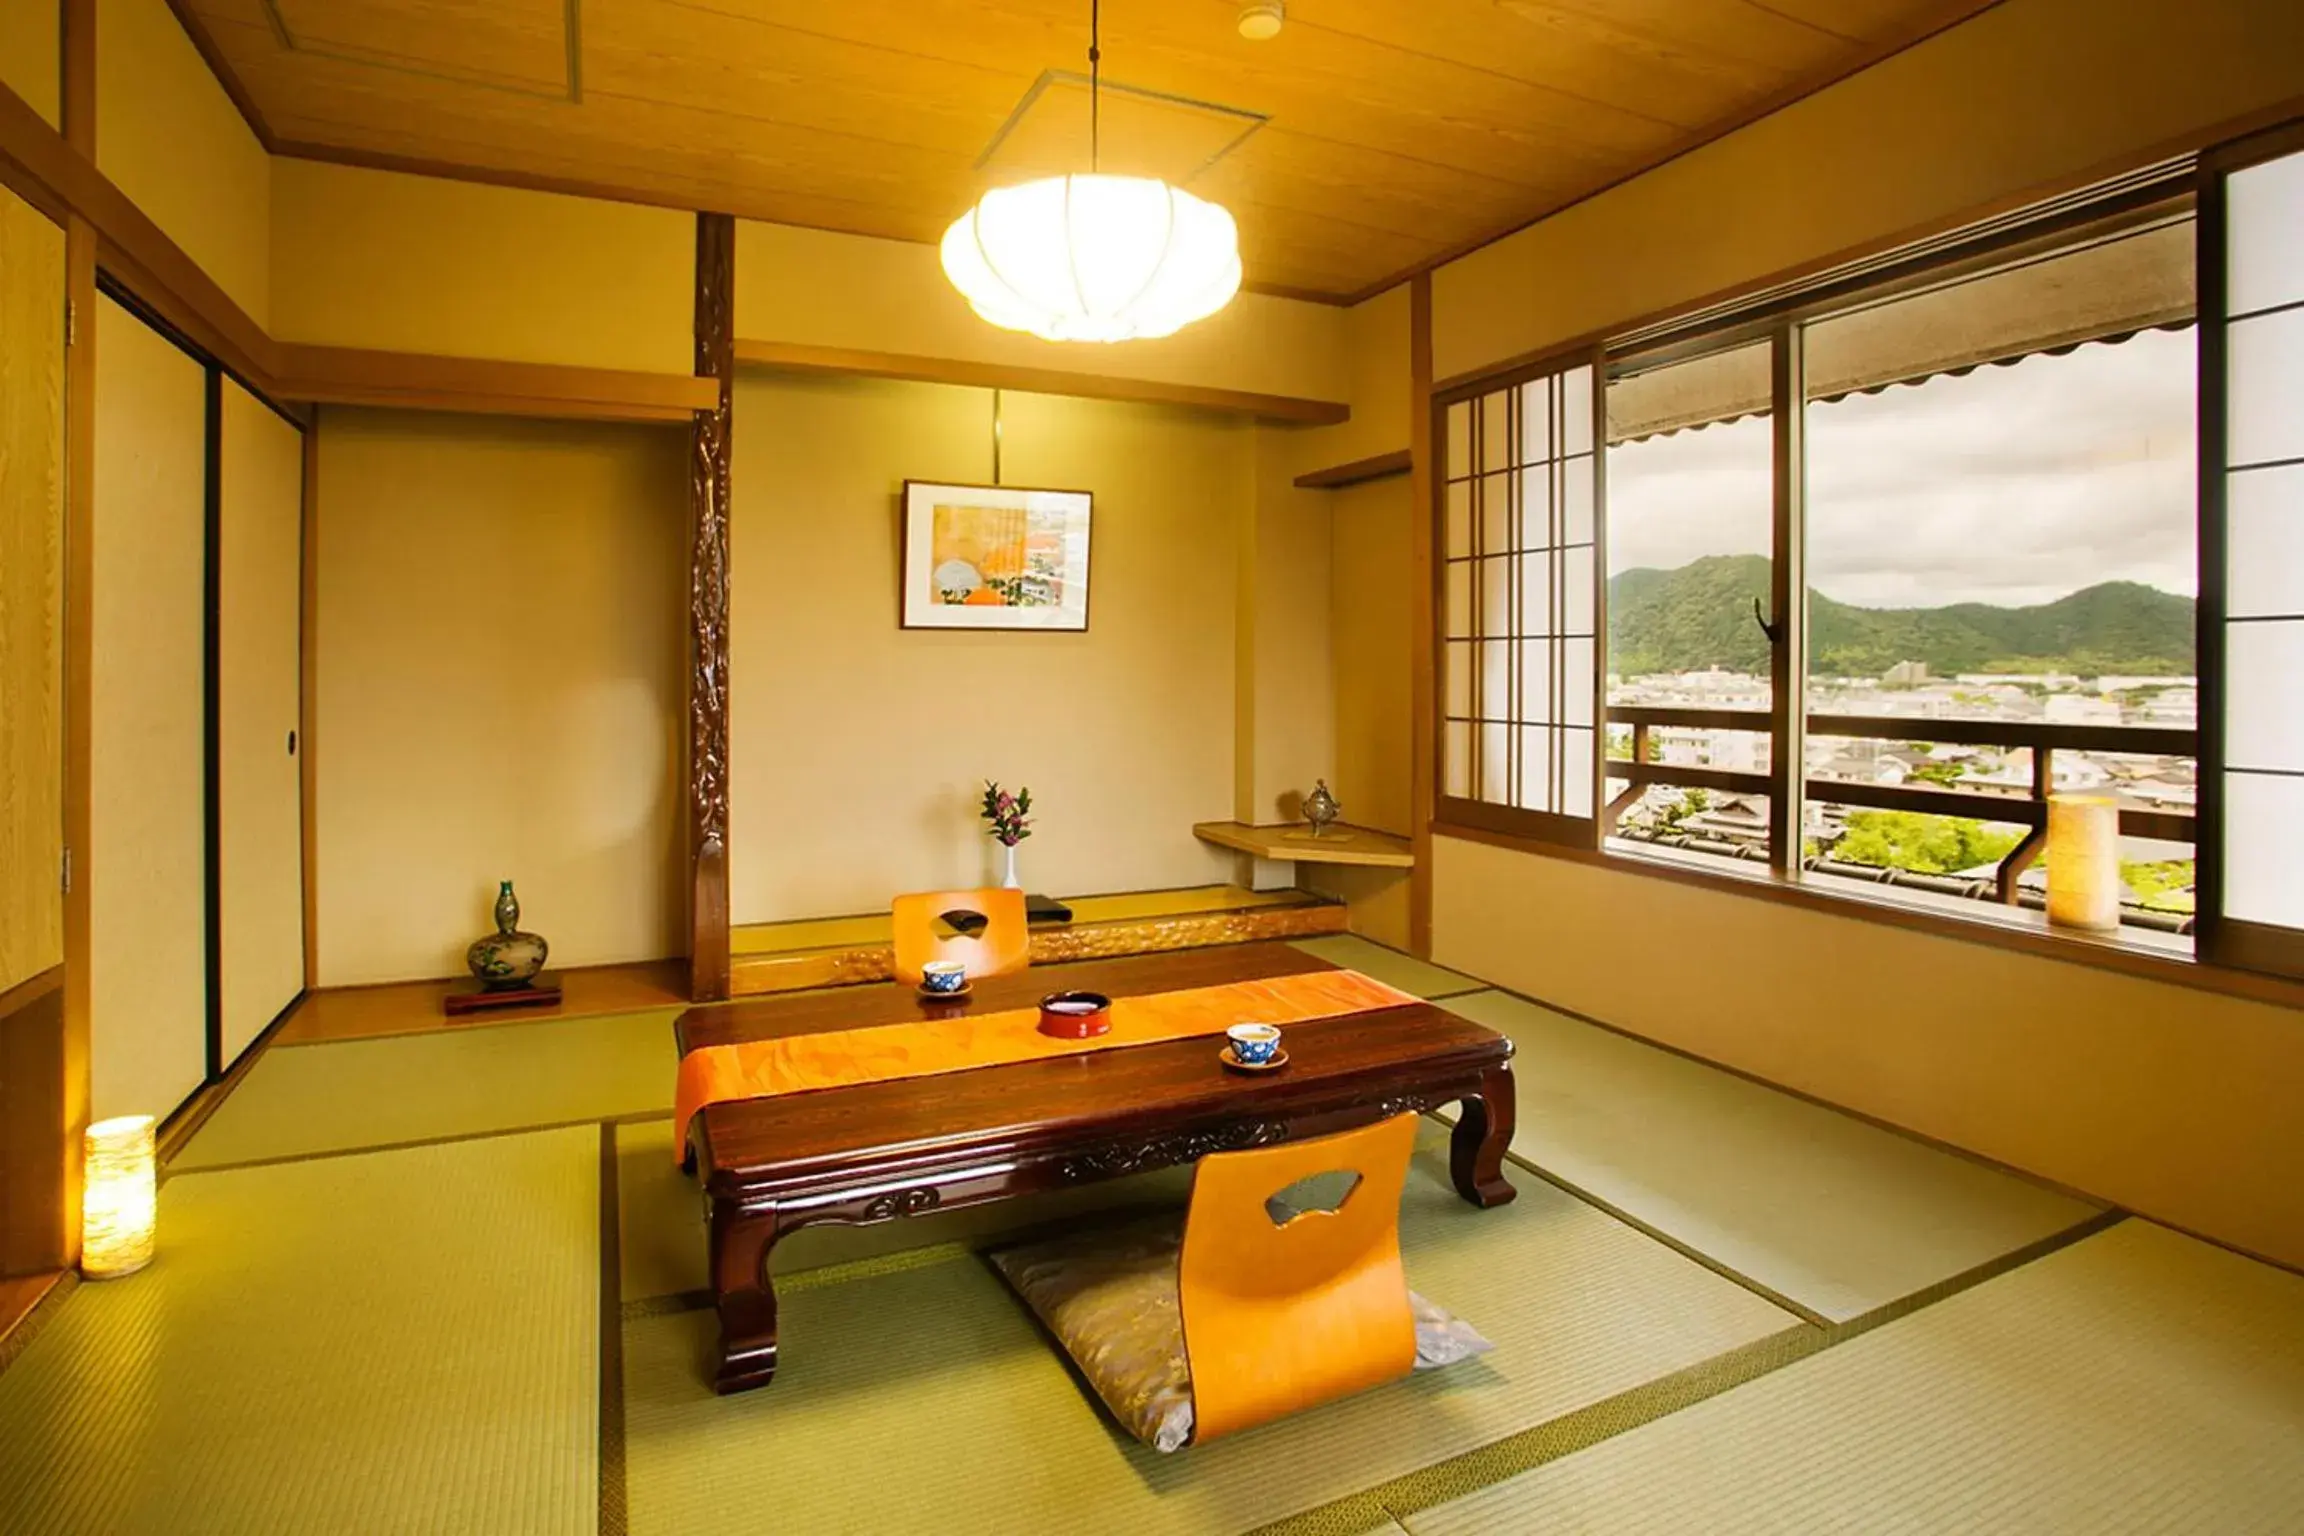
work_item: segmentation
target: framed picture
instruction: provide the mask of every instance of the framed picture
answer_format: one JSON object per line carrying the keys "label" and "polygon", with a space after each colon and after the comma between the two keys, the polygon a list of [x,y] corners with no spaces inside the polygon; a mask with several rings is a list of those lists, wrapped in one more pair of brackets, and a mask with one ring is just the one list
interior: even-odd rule
{"label": "framed picture", "polygon": [[905,482],[900,623],[907,629],[1086,631],[1088,624],[1092,496],[1086,492],[909,481]]}

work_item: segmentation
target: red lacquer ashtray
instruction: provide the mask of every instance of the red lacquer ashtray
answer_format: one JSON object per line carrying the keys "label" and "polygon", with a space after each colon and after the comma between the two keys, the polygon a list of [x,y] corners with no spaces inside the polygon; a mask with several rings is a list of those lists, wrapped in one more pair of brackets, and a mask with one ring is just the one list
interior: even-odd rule
{"label": "red lacquer ashtray", "polygon": [[1059,991],[1043,997],[1040,1004],[1039,1032],[1053,1037],[1071,1039],[1085,1039],[1106,1034],[1111,1028],[1110,1010],[1111,1000],[1104,994],[1088,991]]}

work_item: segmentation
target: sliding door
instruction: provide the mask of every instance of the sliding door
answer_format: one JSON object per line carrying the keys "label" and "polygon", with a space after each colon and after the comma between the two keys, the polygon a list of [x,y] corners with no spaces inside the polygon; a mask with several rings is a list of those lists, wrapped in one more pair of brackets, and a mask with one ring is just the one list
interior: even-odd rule
{"label": "sliding door", "polygon": [[95,1118],[128,1113],[166,1114],[199,1088],[208,1070],[204,561],[208,406],[206,369],[130,312],[105,297],[97,305],[91,705],[91,845],[87,871],[91,923],[92,1107]]}
{"label": "sliding door", "polygon": [[2203,949],[2221,963],[2304,977],[2304,714],[2304,408],[2304,129],[2218,155],[2203,211],[2202,250],[2207,343],[2201,353],[2204,416],[2202,648],[2221,663],[2208,671],[2204,698],[2211,825],[2204,850],[2218,878],[2204,883]]}
{"label": "sliding door", "polygon": [[232,380],[222,379],[219,398],[216,545],[216,777],[219,1067],[229,1066],[298,995],[303,987],[301,804],[297,751],[303,442],[302,432]]}

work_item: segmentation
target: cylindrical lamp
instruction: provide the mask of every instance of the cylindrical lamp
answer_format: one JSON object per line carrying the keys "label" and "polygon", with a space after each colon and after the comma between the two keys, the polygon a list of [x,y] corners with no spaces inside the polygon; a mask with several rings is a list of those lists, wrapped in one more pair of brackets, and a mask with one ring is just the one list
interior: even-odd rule
{"label": "cylindrical lamp", "polygon": [[2122,883],[2119,856],[2119,814],[2117,801],[2107,796],[2056,795],[2049,799],[2046,847],[2048,886],[2046,910],[2053,925],[2100,931],[2116,931],[2119,926]]}
{"label": "cylindrical lamp", "polygon": [[155,1243],[156,1197],[155,1121],[149,1114],[118,1117],[90,1124],[85,1134],[81,1272],[89,1279],[107,1279],[134,1273],[152,1261]]}

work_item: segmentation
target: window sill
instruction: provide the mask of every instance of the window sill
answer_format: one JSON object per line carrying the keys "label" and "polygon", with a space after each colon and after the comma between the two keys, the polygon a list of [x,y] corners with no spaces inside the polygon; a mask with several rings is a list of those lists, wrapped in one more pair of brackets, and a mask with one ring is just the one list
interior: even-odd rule
{"label": "window sill", "polygon": [[2291,1008],[2304,1009],[2304,982],[2204,963],[2179,950],[2049,928],[2040,913],[1996,907],[1973,912],[1945,912],[1929,906],[1880,899],[1869,887],[1829,884],[1829,877],[1793,882],[1771,869],[1702,868],[1652,855],[1569,847],[1499,831],[1441,821],[1432,824],[1433,835],[1582,863],[1640,877],[1666,880],[1747,898],[1769,900],[1854,920],[1878,922],[1954,940],[2005,948],[2066,963],[2117,971],[2151,980]]}

